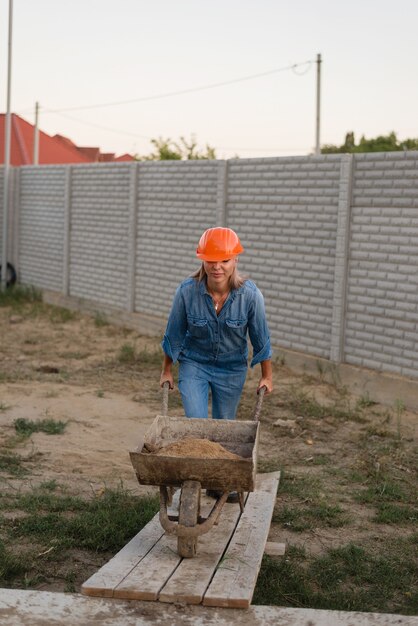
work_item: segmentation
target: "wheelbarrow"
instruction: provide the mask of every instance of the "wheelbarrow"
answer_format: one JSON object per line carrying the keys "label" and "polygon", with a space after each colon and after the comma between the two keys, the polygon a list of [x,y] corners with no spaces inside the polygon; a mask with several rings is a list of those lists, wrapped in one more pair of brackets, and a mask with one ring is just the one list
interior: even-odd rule
{"label": "wheelbarrow", "polygon": [[[136,449],[130,452],[130,458],[138,480],[141,485],[152,485],[160,487],[160,508],[159,517],[161,525],[167,534],[177,535],[177,546],[179,555],[187,559],[196,555],[198,537],[208,532],[218,521],[222,509],[231,491],[238,492],[241,511],[244,507],[244,492],[254,491],[259,437],[259,420],[265,387],[260,388],[251,421],[219,420],[168,416],[168,395],[169,383],[164,383],[163,390],[162,414],[157,416]],[[240,459],[198,458],[190,456],[175,457],[164,454],[163,447],[188,437],[211,440],[220,444],[227,450],[239,455]],[[215,490],[221,493],[207,517],[201,517],[200,512],[201,489]],[[170,515],[168,511],[174,491],[181,488],[178,515]],[[153,454],[158,449],[160,454]]]}

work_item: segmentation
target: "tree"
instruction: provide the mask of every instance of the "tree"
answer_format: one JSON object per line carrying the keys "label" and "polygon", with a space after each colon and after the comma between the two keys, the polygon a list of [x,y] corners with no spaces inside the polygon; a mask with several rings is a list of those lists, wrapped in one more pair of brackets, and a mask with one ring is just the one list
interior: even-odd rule
{"label": "tree", "polygon": [[204,152],[198,149],[196,139],[193,134],[189,142],[181,135],[179,142],[173,142],[170,138],[166,139],[160,137],[157,139],[152,139],[151,142],[155,148],[155,151],[149,155],[141,157],[137,157],[138,160],[154,161],[165,160],[195,160],[200,159],[205,160],[216,159],[215,149],[207,144]]}
{"label": "tree", "polygon": [[360,142],[356,145],[353,131],[346,134],[344,145],[338,146],[328,144],[321,146],[321,154],[340,153],[353,153],[376,152],[414,150],[418,150],[418,138],[414,139],[407,139],[403,141],[398,140],[394,131],[385,136],[377,136],[376,138],[366,139],[364,135],[360,138]]}

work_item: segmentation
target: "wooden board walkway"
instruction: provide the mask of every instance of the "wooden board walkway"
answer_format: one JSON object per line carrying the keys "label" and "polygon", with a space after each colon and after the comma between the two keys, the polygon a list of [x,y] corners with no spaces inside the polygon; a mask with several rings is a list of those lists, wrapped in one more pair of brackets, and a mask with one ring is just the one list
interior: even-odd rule
{"label": "wooden board walkway", "polygon": [[[222,510],[219,523],[198,539],[197,555],[191,559],[182,559],[177,552],[177,537],[165,534],[159,522],[158,514],[114,557],[83,584],[81,590],[84,595],[116,598],[158,601],[168,603],[183,602],[189,604],[202,604],[209,606],[248,608],[251,602],[269,531],[280,476],[280,472],[257,475],[255,491],[249,494],[242,515],[237,504],[225,504]],[[202,514],[206,516],[214,502],[202,494]]]}

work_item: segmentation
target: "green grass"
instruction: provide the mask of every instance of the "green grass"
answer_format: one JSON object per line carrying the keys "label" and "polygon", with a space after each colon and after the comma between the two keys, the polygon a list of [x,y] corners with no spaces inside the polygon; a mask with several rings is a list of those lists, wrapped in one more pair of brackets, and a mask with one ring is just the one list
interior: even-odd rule
{"label": "green grass", "polygon": [[28,287],[17,284],[4,290],[0,290],[0,306],[7,306],[17,310],[23,305],[28,303],[41,302],[42,300],[42,295],[41,291],[33,287]]}
{"label": "green grass", "polygon": [[396,399],[395,403],[394,404],[394,410],[396,422],[397,430],[397,436],[399,440],[402,438],[402,416],[406,409],[405,403],[400,399]]}
{"label": "green grass", "polygon": [[281,471],[283,465],[281,461],[276,459],[265,459],[259,458],[257,461],[257,472],[262,473],[268,473],[272,472]]}
{"label": "green grass", "polygon": [[70,321],[74,320],[78,318],[78,313],[75,311],[61,307],[55,306],[50,306],[49,309],[49,318],[52,323],[66,323]]}
{"label": "green grass", "polygon": [[29,437],[36,432],[43,432],[50,435],[63,433],[66,427],[67,422],[57,421],[53,419],[45,419],[36,421],[24,418],[19,418],[14,421],[14,426],[17,434],[24,438]]}
{"label": "green grass", "polygon": [[323,419],[329,417],[335,418],[341,420],[347,420],[357,422],[364,422],[365,419],[359,406],[351,407],[346,397],[342,394],[332,403],[325,405],[320,403],[306,392],[292,386],[283,394],[280,402],[281,406],[285,408],[296,416],[302,416],[306,418]]}
{"label": "green grass", "polygon": [[109,324],[105,314],[101,312],[97,312],[95,315],[94,319],[94,323],[96,327],[101,327],[108,326]]}
{"label": "green grass", "polygon": [[76,351],[66,351],[68,352],[63,352],[57,355],[60,357],[66,359],[82,360],[90,356],[90,352]]}
{"label": "green grass", "polygon": [[19,538],[26,537],[46,545],[52,542],[61,548],[80,548],[98,552],[103,551],[116,552],[152,518],[158,510],[159,503],[156,497],[139,498],[122,489],[106,490],[102,496],[87,500],[77,497],[38,492],[20,497],[14,502],[16,506],[28,514],[14,521],[10,531],[13,537]]}
{"label": "green grass", "polygon": [[365,394],[358,399],[356,406],[360,409],[368,408],[377,404],[375,401],[371,399],[368,392],[365,393],[367,394]]}
{"label": "green grass", "polygon": [[65,575],[65,583],[64,592],[69,593],[75,593],[76,591],[75,580],[76,582],[76,572],[73,570],[69,570]]}
{"label": "green grass", "polygon": [[332,457],[322,454],[317,454],[319,455],[314,456],[311,461],[312,465],[316,466],[327,465],[331,465],[332,463]]}
{"label": "green grass", "polygon": [[3,541],[0,538],[0,580],[4,585],[24,575],[27,568],[27,564],[25,560],[9,551],[5,546]]}
{"label": "green grass", "polygon": [[385,524],[404,525],[413,524],[415,527],[418,523],[418,507],[407,506],[386,502],[378,505],[376,515],[373,521],[377,523]]}
{"label": "green grass", "polygon": [[117,356],[117,360],[121,363],[127,364],[131,364],[135,363],[136,359],[136,355],[135,346],[128,344],[123,344],[121,347]]}
{"label": "green grass", "polygon": [[283,471],[281,476],[280,489],[281,493],[289,495],[300,499],[311,500],[314,498],[318,498],[323,487],[319,478],[317,477],[306,475],[297,475]]}
{"label": "green grass", "polygon": [[381,552],[350,543],[334,549],[329,549],[323,556],[308,556],[299,550],[294,550],[291,545],[284,558],[276,559],[264,556],[253,599],[253,604],[261,604],[334,610],[387,612],[414,615],[418,610],[418,594],[417,590],[418,574],[417,564],[418,556],[416,536],[391,542],[383,547]]}
{"label": "green grass", "polygon": [[44,304],[42,301],[42,291],[32,286],[26,286],[17,284],[5,290],[0,290],[0,307],[10,307],[14,312],[24,314],[25,317],[35,317],[41,314],[46,315],[52,323],[64,323],[78,318],[78,313],[74,311],[61,307]]}
{"label": "green grass", "polygon": [[137,351],[135,346],[131,344],[125,343],[120,348],[116,358],[118,362],[125,365],[138,367],[140,368],[143,366],[150,367],[161,366],[163,354],[161,349],[150,351],[145,349]]}
{"label": "green grass", "polygon": [[[27,494],[0,496],[1,510],[10,512],[19,511],[19,516],[10,515],[2,518],[2,541],[0,545],[0,586],[26,587],[26,580],[31,580],[31,586],[37,584],[42,577],[50,582],[68,558],[71,550],[84,551],[88,559],[87,553],[115,553],[146,525],[159,509],[159,501],[157,496],[137,497],[121,487],[114,490],[106,490],[101,496],[93,496],[89,499],[63,494],[55,493],[59,487],[54,481],[48,481]],[[64,571],[65,590],[75,590],[75,576],[73,568]]]}
{"label": "green grass", "polygon": [[41,483],[40,482],[39,488],[40,490],[53,491],[57,490],[58,486],[59,486],[56,480],[52,479],[53,480],[48,480]]}
{"label": "green grass", "polygon": [[319,500],[319,502],[303,505],[296,506],[280,505],[276,508],[272,518],[274,523],[278,523],[292,531],[299,532],[327,527],[336,528],[346,525],[349,521],[347,514],[337,505],[331,505]]}
{"label": "green grass", "polygon": [[0,472],[5,472],[17,477],[23,476],[27,471],[22,464],[23,460],[21,456],[13,453],[7,452],[0,450]]}
{"label": "green grass", "polygon": [[363,504],[380,504],[383,502],[391,502],[396,501],[405,502],[409,502],[412,494],[409,493],[409,487],[398,482],[383,479],[376,482],[365,489],[355,494],[355,500]]}
{"label": "green grass", "polygon": [[321,481],[316,477],[305,475],[298,476],[283,471],[280,486],[280,497],[274,511],[273,522],[281,525],[289,530],[296,532],[302,532],[316,528],[332,527],[337,528],[348,524],[349,518],[346,512],[339,506],[328,501]]}

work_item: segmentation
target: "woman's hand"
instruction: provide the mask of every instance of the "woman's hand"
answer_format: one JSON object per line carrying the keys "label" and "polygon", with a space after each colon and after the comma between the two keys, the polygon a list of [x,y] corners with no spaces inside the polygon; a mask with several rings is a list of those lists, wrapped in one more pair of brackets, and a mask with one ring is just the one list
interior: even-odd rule
{"label": "woman's hand", "polygon": [[160,384],[161,388],[163,386],[165,382],[169,382],[169,385],[170,389],[174,389],[174,383],[173,376],[171,372],[162,372],[160,378]]}
{"label": "woman's hand", "polygon": [[266,394],[272,393],[273,389],[272,364],[270,359],[260,362],[261,370],[261,377],[257,389],[257,394],[262,387],[266,386]]}
{"label": "woman's hand", "polygon": [[266,389],[265,393],[268,394],[272,392],[273,390],[273,385],[272,378],[270,377],[261,377],[259,383],[258,382],[257,393],[258,393],[260,389],[265,385]]}
{"label": "woman's hand", "polygon": [[169,382],[170,389],[174,389],[174,382],[172,372],[172,359],[165,354],[164,356],[161,375],[160,378],[160,386],[162,387],[165,382]]}

